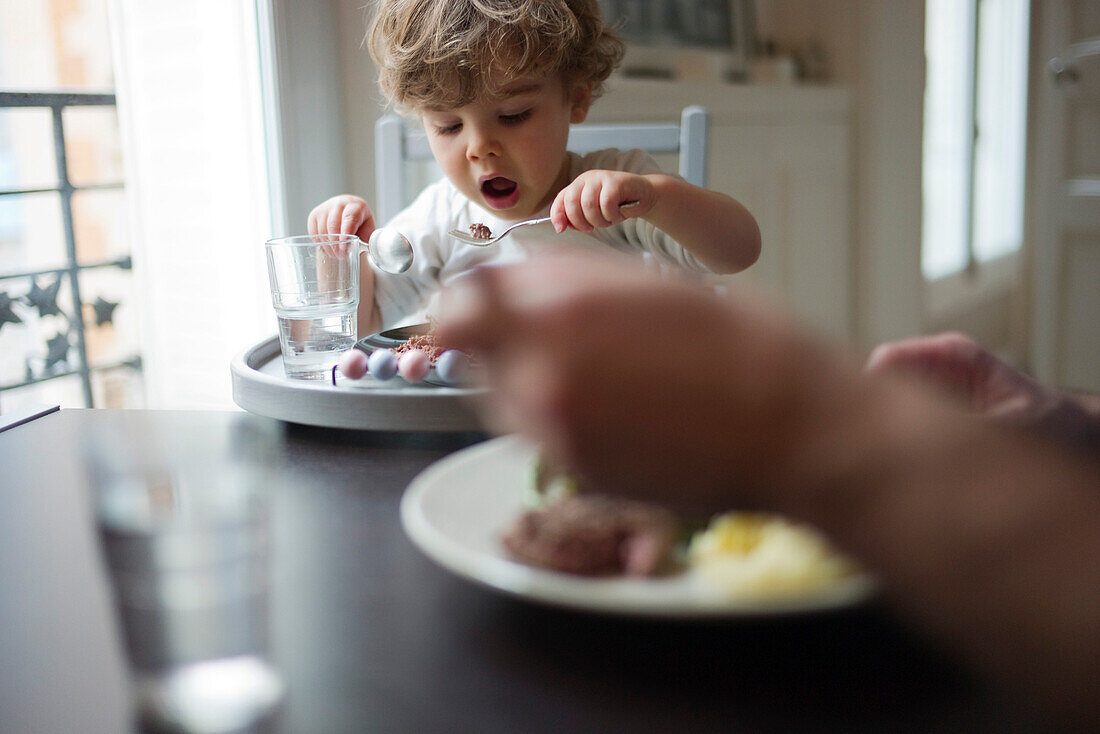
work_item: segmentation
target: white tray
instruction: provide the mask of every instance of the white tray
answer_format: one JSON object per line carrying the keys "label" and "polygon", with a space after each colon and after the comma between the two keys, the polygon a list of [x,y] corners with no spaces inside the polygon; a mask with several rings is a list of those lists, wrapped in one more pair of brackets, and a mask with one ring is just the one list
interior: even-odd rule
{"label": "white tray", "polygon": [[482,431],[483,427],[473,410],[470,398],[480,391],[476,389],[410,384],[398,379],[382,382],[367,376],[357,381],[340,380],[335,387],[330,381],[289,380],[284,373],[278,337],[270,337],[237,355],[231,363],[233,399],[244,410],[260,415],[294,423],[340,428],[394,431],[437,431],[441,432]]}

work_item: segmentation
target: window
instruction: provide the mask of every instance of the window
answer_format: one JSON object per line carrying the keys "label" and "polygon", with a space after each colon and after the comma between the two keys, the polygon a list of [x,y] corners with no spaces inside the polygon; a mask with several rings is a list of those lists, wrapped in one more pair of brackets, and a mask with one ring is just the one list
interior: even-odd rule
{"label": "window", "polygon": [[1026,103],[1029,18],[1029,0],[928,0],[926,7],[926,79],[924,113],[922,271],[929,281],[974,269],[1018,251],[1023,243],[1026,135]]}
{"label": "window", "polygon": [[6,411],[36,403],[57,403],[67,407],[135,407],[143,403],[142,383],[121,158],[105,0],[76,0],[62,4],[0,0],[0,410]]}
{"label": "window", "polygon": [[[260,87],[257,8],[271,3],[212,0],[167,3],[139,0],[0,1],[0,412],[45,402],[68,407],[233,408],[229,364],[234,355],[276,332],[261,247],[272,227]],[[64,145],[57,145],[58,119],[64,132]]]}

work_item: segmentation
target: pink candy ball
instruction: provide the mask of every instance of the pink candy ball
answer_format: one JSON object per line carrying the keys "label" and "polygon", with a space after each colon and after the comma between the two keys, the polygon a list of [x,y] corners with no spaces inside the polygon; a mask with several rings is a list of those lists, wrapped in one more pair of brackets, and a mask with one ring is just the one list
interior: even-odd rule
{"label": "pink candy ball", "polygon": [[351,349],[344,353],[340,360],[338,368],[341,374],[350,379],[361,379],[367,372],[367,366],[368,360],[367,355],[358,349]]}
{"label": "pink candy ball", "polygon": [[402,378],[410,382],[419,382],[426,378],[430,370],[430,360],[428,354],[422,350],[414,349],[400,355],[398,363],[398,372]]}

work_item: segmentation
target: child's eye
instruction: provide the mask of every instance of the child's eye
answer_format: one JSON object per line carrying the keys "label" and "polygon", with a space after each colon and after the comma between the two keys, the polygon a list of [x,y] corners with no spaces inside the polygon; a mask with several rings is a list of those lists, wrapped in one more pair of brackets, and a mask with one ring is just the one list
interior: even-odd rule
{"label": "child's eye", "polygon": [[436,125],[435,127],[437,134],[444,135],[449,135],[457,133],[461,128],[461,123],[453,123],[455,124],[444,126]]}
{"label": "child's eye", "polygon": [[532,109],[528,109],[515,114],[501,115],[500,120],[505,124],[513,125],[521,123],[528,119],[531,115],[533,111]]}

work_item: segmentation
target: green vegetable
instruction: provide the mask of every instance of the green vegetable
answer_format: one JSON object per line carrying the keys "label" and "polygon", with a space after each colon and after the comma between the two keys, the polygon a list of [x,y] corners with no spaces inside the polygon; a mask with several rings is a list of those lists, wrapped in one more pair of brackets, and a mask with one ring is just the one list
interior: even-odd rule
{"label": "green vegetable", "polygon": [[579,485],[576,479],[556,466],[546,458],[544,454],[540,451],[532,464],[524,494],[524,503],[532,509],[549,505],[568,497],[574,496],[580,493]]}

